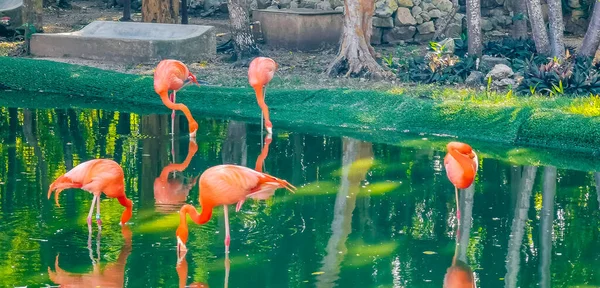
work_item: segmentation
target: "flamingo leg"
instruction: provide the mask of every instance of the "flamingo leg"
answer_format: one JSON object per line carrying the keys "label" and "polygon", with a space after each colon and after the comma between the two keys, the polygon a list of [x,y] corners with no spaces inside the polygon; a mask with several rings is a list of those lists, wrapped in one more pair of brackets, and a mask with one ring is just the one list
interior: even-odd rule
{"label": "flamingo leg", "polygon": [[460,211],[459,204],[458,189],[459,188],[455,187],[455,198],[456,202],[457,216],[458,225],[460,225]]}
{"label": "flamingo leg", "polygon": [[92,215],[94,207],[97,201],[97,198],[98,196],[94,194],[94,195],[90,209],[87,219],[88,227],[91,234],[91,227]]}
{"label": "flamingo leg", "polygon": [[[174,136],[174,128],[175,114],[175,110],[172,110],[171,119],[172,117],[172,124],[171,131]],[[172,99],[171,102],[175,103],[176,101],[176,91],[173,91],[172,95]]]}
{"label": "flamingo leg", "polygon": [[96,199],[97,203],[96,204],[97,211],[96,214],[96,218],[97,224],[100,230],[101,228],[102,222],[100,218],[100,197],[99,195]]}
{"label": "flamingo leg", "polygon": [[229,252],[230,238],[230,236],[229,217],[228,216],[228,206],[226,205],[224,205],[224,213],[226,234],[224,244],[225,242],[225,252],[226,256]]}

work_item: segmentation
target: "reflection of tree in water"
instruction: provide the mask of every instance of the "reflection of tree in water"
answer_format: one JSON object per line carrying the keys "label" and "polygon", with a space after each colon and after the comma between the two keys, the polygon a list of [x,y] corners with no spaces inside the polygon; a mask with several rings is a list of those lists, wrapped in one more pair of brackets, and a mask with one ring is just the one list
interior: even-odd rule
{"label": "reflection of tree in water", "polygon": [[243,166],[247,166],[247,151],[246,138],[247,136],[246,125],[244,122],[234,121],[233,120],[228,122],[227,129],[227,134],[226,138],[223,143],[221,151],[222,155],[222,164],[233,164]]}
{"label": "reflection of tree in water", "polygon": [[5,194],[1,197],[3,210],[9,213],[12,212],[13,201],[14,195],[16,191],[17,165],[16,145],[17,133],[18,113],[17,108],[9,108],[9,124],[7,144],[9,145],[8,149],[7,166],[7,172],[6,187]]}
{"label": "reflection of tree in water", "polygon": [[360,188],[361,181],[365,180],[367,172],[371,167],[373,163],[373,152],[371,143],[361,141],[350,138],[343,138],[343,145],[342,172],[340,187],[337,194],[334,209],[334,217],[331,226],[332,234],[326,247],[326,254],[322,262],[322,266],[320,271],[325,272],[317,277],[317,287],[334,287],[336,281],[339,277],[340,269],[340,265],[343,260],[347,250],[345,243],[351,231],[352,214],[356,204],[357,195]]}
{"label": "reflection of tree in water", "polygon": [[508,248],[506,263],[505,287],[517,287],[517,275],[519,274],[520,266],[520,250],[522,244],[525,231],[525,226],[528,219],[528,213],[530,205],[530,201],[537,170],[537,167],[531,166],[525,166],[520,177],[518,195],[517,195]]}
{"label": "reflection of tree in water", "polygon": [[141,117],[141,122],[140,126],[141,134],[148,136],[141,140],[142,144],[141,157],[141,175],[139,192],[140,207],[148,207],[154,204],[154,191],[153,193],[154,179],[161,173],[162,167],[166,166],[169,162],[169,150],[162,136],[167,135],[170,128],[169,121],[169,115],[146,115]]}
{"label": "reflection of tree in water", "polygon": [[552,243],[554,210],[555,197],[556,191],[557,171],[556,167],[550,166],[544,168],[543,181],[543,194],[540,224],[540,249],[539,253],[540,257],[540,287],[544,288],[548,287],[552,287],[550,276],[550,268],[552,253]]}

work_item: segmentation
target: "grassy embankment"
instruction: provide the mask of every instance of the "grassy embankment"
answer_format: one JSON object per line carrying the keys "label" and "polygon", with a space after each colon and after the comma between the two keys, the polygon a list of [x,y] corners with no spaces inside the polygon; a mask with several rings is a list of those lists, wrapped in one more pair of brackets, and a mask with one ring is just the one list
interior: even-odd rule
{"label": "grassy embankment", "polygon": [[[267,89],[267,101],[275,127],[294,127],[301,131],[323,132],[330,135],[348,135],[370,141],[407,144],[414,147],[427,147],[442,148],[447,139],[436,140],[431,135],[449,135],[471,144],[482,151],[483,155],[523,164],[553,165],[558,167],[595,170],[600,167],[593,159],[600,151],[600,100],[591,97],[576,99],[565,97],[521,97],[430,86],[407,87],[386,91],[361,91],[341,89],[299,90]],[[0,100],[3,106],[40,108],[75,107],[125,111],[144,114],[153,113],[169,113],[153,90],[152,77],[126,74],[87,67],[32,59],[0,57],[0,90]],[[249,88],[201,87],[189,86],[179,94],[178,101],[187,105],[194,115],[231,117],[259,123],[260,113],[253,91]],[[532,149],[517,149],[518,146],[533,146],[556,149],[532,153]],[[422,141],[406,132],[429,134],[429,141]],[[586,164],[573,166],[574,157],[585,160]]]}

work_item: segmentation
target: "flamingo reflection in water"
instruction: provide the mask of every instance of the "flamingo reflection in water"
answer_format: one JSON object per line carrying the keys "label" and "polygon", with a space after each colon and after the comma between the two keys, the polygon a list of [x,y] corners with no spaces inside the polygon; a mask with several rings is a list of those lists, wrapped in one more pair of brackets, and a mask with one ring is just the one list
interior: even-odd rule
{"label": "flamingo reflection in water", "polygon": [[184,161],[180,164],[172,163],[164,167],[159,176],[154,180],[154,195],[156,203],[156,208],[158,212],[167,213],[177,211],[178,207],[184,204],[189,194],[189,192],[195,184],[199,176],[193,177],[189,182],[184,183],[182,177],[177,177],[169,178],[170,174],[175,171],[182,172],[187,168],[198,149],[197,143],[192,139],[189,140],[188,153]]}
{"label": "flamingo reflection in water", "polygon": [[127,225],[122,225],[121,230],[124,239],[124,243],[116,261],[108,264],[102,269],[100,268],[99,261],[100,256],[99,249],[100,236],[101,230],[98,231],[97,245],[98,253],[98,260],[94,260],[91,245],[91,232],[88,241],[88,248],[92,262],[93,268],[92,272],[88,273],[71,273],[64,270],[59,267],[59,257],[57,254],[55,261],[55,272],[48,266],[48,274],[51,281],[58,284],[62,287],[124,287],[125,269],[127,259],[132,250],[132,233],[130,229]]}
{"label": "flamingo reflection in water", "polygon": [[[177,231],[177,239],[178,243],[177,248],[178,260],[176,268],[179,277],[180,287],[208,287],[205,283],[194,283],[189,286],[186,286],[187,272],[188,265],[185,257],[187,236],[188,233],[186,219],[186,213],[190,213],[194,222],[201,224],[205,223],[210,219],[213,206],[204,206],[216,201],[221,201],[228,196],[226,193],[218,196],[212,195],[212,190],[205,192],[207,195],[203,203],[203,190],[201,187],[200,202],[203,208],[202,214],[198,216],[192,205],[184,205],[180,212],[181,221]],[[280,180],[267,174],[262,174],[265,159],[268,155],[269,146],[272,142],[271,133],[265,137],[265,144],[256,160],[255,170],[241,166],[233,165],[219,165],[222,166],[232,166],[224,169],[232,169],[230,173],[247,173],[254,176],[251,177],[242,179],[242,181],[253,181],[253,177],[263,177],[267,179],[257,181],[272,181],[269,185],[268,182],[260,183],[250,190],[255,191],[241,198],[236,206],[236,212],[239,211],[246,198],[251,198],[257,200],[265,200],[271,197],[277,188],[285,188],[293,192],[296,188],[284,180]],[[224,265],[225,265],[225,274],[224,287],[228,287],[228,282],[230,270],[229,251],[228,249],[230,241],[228,216],[227,211],[227,204],[225,204],[226,237],[225,241],[226,249]],[[203,222],[199,223],[194,217],[204,217]],[[232,181],[231,183],[239,182],[235,180],[221,180],[224,181]],[[230,177],[224,179],[235,179]],[[184,212],[184,208],[189,210]],[[229,195],[235,198],[235,195]],[[192,210],[192,213],[186,212]],[[201,180],[201,186],[202,187],[202,177]],[[180,239],[180,235],[184,237]],[[209,216],[202,216],[206,214]]]}

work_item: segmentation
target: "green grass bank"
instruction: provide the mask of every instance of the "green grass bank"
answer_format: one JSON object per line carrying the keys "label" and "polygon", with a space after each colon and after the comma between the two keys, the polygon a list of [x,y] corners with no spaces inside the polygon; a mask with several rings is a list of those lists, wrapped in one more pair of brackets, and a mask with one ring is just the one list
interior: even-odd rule
{"label": "green grass bank", "polygon": [[[553,98],[532,97],[522,98],[463,90],[437,89],[425,87],[397,88],[391,91],[347,90],[343,89],[323,90],[289,90],[267,89],[266,101],[270,108],[275,131],[280,126],[299,126],[305,129],[335,129],[363,135],[378,135],[383,138],[407,132],[454,136],[465,142],[484,142],[552,148],[596,156],[600,151],[600,117],[596,117],[595,106],[565,97]],[[43,105],[37,96],[25,96],[34,93],[45,97],[47,104],[54,108],[76,102],[98,108],[115,107],[130,107],[132,113],[169,113],[153,90],[153,76],[131,75],[82,66],[33,59],[0,57],[0,86],[3,102],[17,101],[20,105]],[[240,118],[258,123],[260,119],[260,113],[252,88],[200,87],[189,86],[178,94],[178,101],[186,104],[197,117],[201,115]]]}

